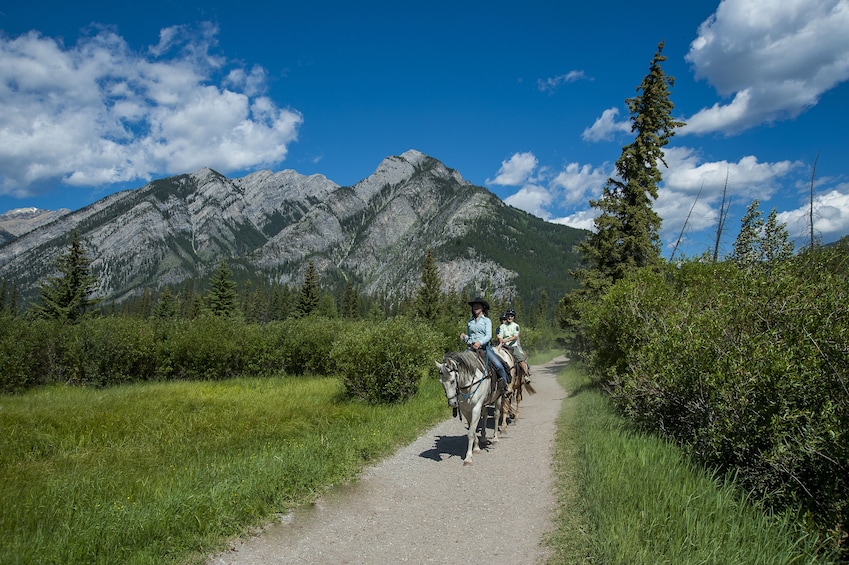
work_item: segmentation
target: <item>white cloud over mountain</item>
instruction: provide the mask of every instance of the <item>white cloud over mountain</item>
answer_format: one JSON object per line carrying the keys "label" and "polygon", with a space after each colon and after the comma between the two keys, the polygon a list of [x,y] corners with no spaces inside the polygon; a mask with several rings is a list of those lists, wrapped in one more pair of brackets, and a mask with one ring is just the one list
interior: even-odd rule
{"label": "white cloud over mountain", "polygon": [[162,29],[158,43],[141,52],[133,51],[124,39],[108,28],[100,28],[71,47],[33,31],[15,38],[0,37],[0,101],[5,109],[0,115],[0,192],[22,196],[47,184],[100,185],[153,178],[157,175],[184,173],[207,165],[225,172],[275,164],[285,160],[288,144],[295,140],[303,118],[297,111],[279,107],[264,93],[266,74],[261,67],[246,69],[214,54],[218,29],[206,23],[198,28],[179,26]]}

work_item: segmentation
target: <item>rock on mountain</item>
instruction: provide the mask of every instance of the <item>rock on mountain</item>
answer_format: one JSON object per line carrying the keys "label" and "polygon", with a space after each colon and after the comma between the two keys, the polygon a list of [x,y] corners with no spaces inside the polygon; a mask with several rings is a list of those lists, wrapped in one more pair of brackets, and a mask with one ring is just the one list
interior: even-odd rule
{"label": "rock on mountain", "polygon": [[8,212],[0,214],[0,245],[4,244],[17,238],[70,212],[70,209],[60,209],[55,211],[45,210],[31,207],[12,210]]}
{"label": "rock on mountain", "polygon": [[257,172],[232,180],[206,167],[194,173],[157,180],[139,188],[113,194],[85,208],[54,213],[49,222],[12,232],[3,214],[0,225],[10,237],[0,248],[0,278],[17,282],[25,299],[33,299],[35,284],[53,273],[54,258],[66,251],[72,230],[76,229],[88,253],[103,296],[119,300],[148,288],[159,288],[206,276],[225,258],[237,277],[258,274],[281,283],[298,284],[310,260],[314,262],[325,284],[354,283],[363,292],[395,296],[411,292],[417,287],[426,250],[433,250],[445,291],[491,291],[493,296],[506,297],[544,289],[552,296],[569,285],[568,269],[578,263],[572,247],[586,232],[552,224],[508,206],[484,188],[473,186],[456,171],[417,151],[386,158],[369,177],[350,187],[340,186],[321,175],[304,176],[292,170]]}

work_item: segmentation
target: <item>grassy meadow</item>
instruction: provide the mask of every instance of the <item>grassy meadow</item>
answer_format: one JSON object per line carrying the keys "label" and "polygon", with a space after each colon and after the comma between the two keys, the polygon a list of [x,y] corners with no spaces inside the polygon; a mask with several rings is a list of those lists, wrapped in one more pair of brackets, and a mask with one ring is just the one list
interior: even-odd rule
{"label": "grassy meadow", "polygon": [[[329,486],[352,480],[365,465],[387,455],[448,415],[441,386],[434,378],[423,379],[420,391],[408,403],[378,406],[343,400],[341,379],[325,377],[269,377],[207,382],[134,383],[103,389],[51,386],[0,398],[0,564],[201,564],[228,539],[266,522],[271,517],[311,500]],[[554,528],[545,541],[555,550],[550,563],[659,564],[809,564],[830,563],[816,552],[818,541],[798,528],[790,516],[770,516],[722,481],[690,464],[677,448],[658,438],[633,432],[614,412],[611,402],[572,364],[558,378],[568,392],[557,423],[555,474],[557,505]],[[557,356],[553,352],[530,359],[537,366]]]}
{"label": "grassy meadow", "polygon": [[388,454],[448,415],[442,388],[436,379],[424,379],[420,392],[406,404],[376,406],[341,400],[342,384],[338,378],[241,378],[216,382],[178,382],[124,385],[102,389],[49,386],[13,396],[0,396],[0,564],[127,564],[200,563],[225,540],[265,521],[272,515],[310,500],[328,486],[350,480],[367,464]]}

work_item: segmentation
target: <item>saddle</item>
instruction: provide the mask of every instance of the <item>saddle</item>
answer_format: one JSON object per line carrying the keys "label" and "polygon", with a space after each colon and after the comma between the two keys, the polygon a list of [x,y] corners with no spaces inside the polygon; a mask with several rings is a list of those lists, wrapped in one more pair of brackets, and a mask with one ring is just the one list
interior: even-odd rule
{"label": "saddle", "polygon": [[[517,375],[516,370],[517,362],[511,351],[504,347],[500,346],[492,346],[493,350],[500,359],[506,370],[512,379],[516,379]],[[481,362],[486,369],[491,383],[492,391],[498,386],[499,379],[497,370],[486,360],[486,348],[482,348],[476,351]]]}
{"label": "saddle", "polygon": [[511,378],[515,379],[517,375],[517,366],[518,364],[517,359],[513,353],[512,348],[509,346],[499,345],[501,346],[494,346],[493,348],[496,354],[501,359],[504,366],[507,371],[511,376]]}

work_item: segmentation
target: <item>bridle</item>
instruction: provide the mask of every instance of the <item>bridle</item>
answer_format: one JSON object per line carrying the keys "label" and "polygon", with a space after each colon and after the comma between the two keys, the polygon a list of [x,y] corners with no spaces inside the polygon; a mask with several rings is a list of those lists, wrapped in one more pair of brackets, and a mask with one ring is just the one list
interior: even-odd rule
{"label": "bridle", "polygon": [[[467,400],[475,394],[480,386],[488,378],[486,367],[483,368],[483,372],[481,378],[477,380],[473,380],[469,385],[459,385],[459,372],[456,367],[452,368],[448,368],[449,372],[453,373],[455,388],[455,394],[447,399],[449,403],[453,399],[457,399],[458,396],[462,396],[463,400]],[[472,389],[470,388],[475,387],[473,391],[466,393],[461,391]]]}

